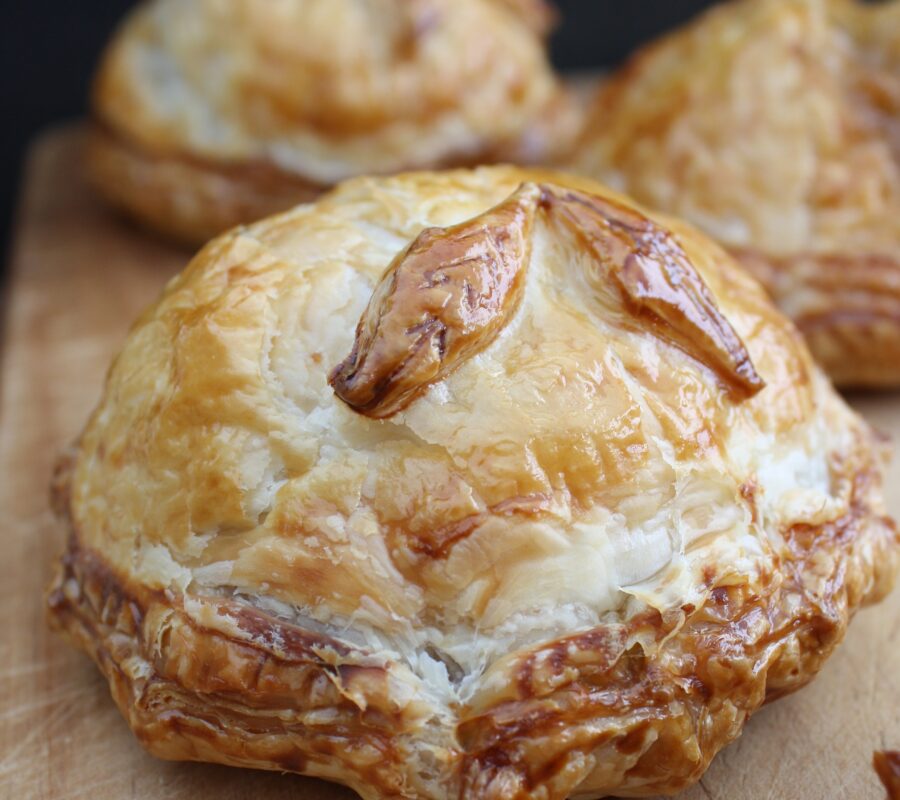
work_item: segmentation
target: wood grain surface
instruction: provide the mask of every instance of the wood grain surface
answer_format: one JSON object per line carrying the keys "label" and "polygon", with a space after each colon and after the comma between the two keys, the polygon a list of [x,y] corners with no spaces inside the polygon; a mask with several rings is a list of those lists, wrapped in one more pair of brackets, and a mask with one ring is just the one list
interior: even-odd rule
{"label": "wood grain surface", "polygon": [[[32,147],[4,301],[0,411],[0,758],[0,798],[190,800],[253,798],[308,800],[348,800],[356,795],[339,787],[299,777],[155,760],[141,750],[110,700],[106,685],[87,658],[71,649],[44,626],[43,594],[52,561],[61,549],[64,534],[49,512],[47,486],[56,454],[77,435],[98,396],[105,370],[135,316],[187,260],[190,254],[166,246],[128,225],[96,201],[80,175],[81,130],[72,126],[46,134]],[[681,796],[681,800],[821,800],[829,798],[878,799],[885,797],[871,765],[873,749],[900,746],[900,590],[880,606],[860,612],[841,648],[810,687],[757,713],[738,741],[719,755],[699,786]],[[851,397],[852,402],[882,430],[900,439],[900,394]],[[900,516],[900,467],[895,461],[888,481],[892,512]]]}

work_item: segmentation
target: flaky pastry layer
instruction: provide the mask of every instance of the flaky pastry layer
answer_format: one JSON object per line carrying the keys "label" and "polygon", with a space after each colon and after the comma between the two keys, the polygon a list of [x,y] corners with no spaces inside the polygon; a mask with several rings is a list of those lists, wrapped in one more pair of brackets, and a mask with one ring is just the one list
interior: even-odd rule
{"label": "flaky pastry layer", "polygon": [[759,705],[807,682],[842,636],[853,609],[887,592],[896,567],[900,543],[881,501],[882,444],[825,381],[794,328],[730,256],[689,227],[651,212],[586,179],[538,170],[499,167],[352,180],[311,203],[210,242],[135,325],[109,374],[103,397],[59,477],[56,496],[71,538],[50,598],[51,619],[97,660],[136,735],[157,755],[303,772],[347,783],[368,798],[551,798],[657,794],[690,785]]}
{"label": "flaky pastry layer", "polygon": [[793,320],[803,334],[817,360],[836,384],[848,387],[892,387],[900,385],[900,256],[856,254],[832,255],[811,253],[779,258],[766,256],[753,250],[736,248],[733,254],[767,289],[778,304]]}
{"label": "flaky pastry layer", "polygon": [[897,301],[900,282],[900,1],[868,4],[851,0],[737,0],[715,8],[684,28],[642,49],[599,90],[574,166],[628,193],[640,201],[698,225],[757,270],[783,310],[799,323],[814,353],[835,381],[848,385],[897,385],[900,381],[900,315]]}
{"label": "flaky pastry layer", "polygon": [[686,606],[665,617],[654,612],[561,639],[518,657],[508,670],[506,698],[488,708],[459,709],[454,748],[434,748],[409,741],[421,733],[420,708],[399,708],[391,695],[390,666],[368,653],[266,614],[246,603],[148,591],[115,575],[97,554],[83,550],[74,531],[49,597],[51,620],[74,644],[89,653],[109,681],[113,698],[142,744],[157,757],[300,773],[345,783],[365,798],[401,797],[494,799],[545,797],[647,796],[679,792],[699,779],[716,753],[738,735],[746,721],[762,704],[792,692],[810,681],[843,637],[854,610],[885,595],[892,584],[900,538],[891,520],[873,515],[868,500],[870,472],[857,473],[851,513],[818,528],[800,526],[784,533],[789,555],[757,587],[732,583],[709,587],[709,600],[699,609]]}
{"label": "flaky pastry layer", "polygon": [[247,223],[311,198],[313,192],[355,175],[508,161],[530,163],[555,160],[571,149],[580,119],[580,108],[549,66],[541,36],[553,17],[544,0],[294,0],[274,4],[267,0],[196,0],[151,0],[140,5],[127,19],[108,47],[95,80],[92,111],[104,134],[95,139],[91,164],[95,184],[115,203],[157,230],[199,244],[237,223]]}

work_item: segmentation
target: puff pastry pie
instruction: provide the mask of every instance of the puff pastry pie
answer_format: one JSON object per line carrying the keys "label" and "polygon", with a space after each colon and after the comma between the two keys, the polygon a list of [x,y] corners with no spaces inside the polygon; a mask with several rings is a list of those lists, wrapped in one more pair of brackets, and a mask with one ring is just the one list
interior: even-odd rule
{"label": "puff pastry pie", "polygon": [[642,50],[600,91],[577,160],[579,168],[655,207],[690,220],[715,237],[752,269],[803,331],[815,355],[837,383],[864,385],[900,385],[900,1],[865,4],[848,0],[743,0],[715,8],[691,25]]}
{"label": "puff pastry pie", "polygon": [[552,19],[551,7],[539,0],[153,0],[138,6],[109,45],[95,81],[93,101],[95,124],[88,150],[90,174],[106,197],[149,225],[182,240],[200,244],[221,231],[311,199],[340,180],[356,175],[501,161],[550,161],[571,150],[580,117],[578,106],[548,65],[542,36]]}
{"label": "puff pastry pie", "polygon": [[95,659],[136,736],[154,755],[304,773],[346,783],[366,797],[487,800],[652,795],[691,785],[760,705],[806,684],[841,638],[854,609],[885,594],[894,576],[900,541],[881,504],[882,444],[833,391],[792,325],[726,253],[686,225],[647,212],[590,181],[537,170],[488,168],[351,180],[316,202],[222,236],[208,245],[135,325],[110,372],[102,400],[70,457],[60,467],[55,493],[71,537],[48,601],[53,623]]}

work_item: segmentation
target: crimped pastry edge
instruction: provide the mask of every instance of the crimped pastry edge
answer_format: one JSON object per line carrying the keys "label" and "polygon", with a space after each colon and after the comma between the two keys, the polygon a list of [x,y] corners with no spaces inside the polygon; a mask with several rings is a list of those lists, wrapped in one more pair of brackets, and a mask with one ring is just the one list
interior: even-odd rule
{"label": "crimped pastry edge", "polygon": [[[900,539],[894,523],[871,508],[878,481],[878,468],[866,463],[849,472],[854,494],[847,515],[818,527],[796,525],[783,532],[788,558],[758,586],[711,586],[707,603],[664,620],[656,611],[640,615],[625,626],[581,632],[536,648],[518,661],[508,677],[518,696],[466,716],[456,730],[457,751],[441,762],[427,761],[434,771],[425,780],[410,774],[426,763],[408,750],[410,723],[401,712],[387,716],[378,708],[387,670],[362,651],[232,601],[153,591],[117,575],[99,555],[82,546],[74,526],[48,597],[50,623],[91,656],[109,682],[112,696],[139,740],[153,755],[174,760],[196,760],[306,774],[345,783],[366,798],[403,797],[530,798],[599,797],[611,792],[627,797],[679,792],[700,778],[717,752],[739,735],[743,724],[760,705],[794,691],[810,681],[842,638],[855,610],[888,594],[897,567]],[[200,602],[220,614],[244,617],[251,637],[239,640],[199,624],[185,613],[186,602]],[[299,719],[325,699],[341,721],[332,732]],[[67,463],[55,486],[57,508],[69,517]],[[573,662],[581,666],[588,657],[596,668],[581,670],[573,682],[560,681]],[[281,731],[258,729],[260,711]],[[650,640],[650,654],[636,652],[637,642]],[[296,686],[288,697],[271,687]]]}
{"label": "crimped pastry edge", "polygon": [[900,386],[900,258],[881,253],[840,254],[808,253],[773,257],[754,249],[728,248],[742,265],[761,282],[782,310],[792,319],[803,334],[812,353],[836,385],[851,388],[886,388]]}

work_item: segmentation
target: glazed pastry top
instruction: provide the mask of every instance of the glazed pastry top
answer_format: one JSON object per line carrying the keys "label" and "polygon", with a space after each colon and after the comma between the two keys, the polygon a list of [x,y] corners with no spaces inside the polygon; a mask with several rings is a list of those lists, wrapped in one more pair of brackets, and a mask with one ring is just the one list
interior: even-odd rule
{"label": "glazed pastry top", "polygon": [[[534,26],[543,27],[544,4],[490,0],[155,0],[141,5],[124,24],[107,51],[95,84],[95,112],[101,121],[130,142],[151,152],[225,162],[267,163],[326,185],[355,174],[496,159],[548,158],[575,122],[571,107],[550,68]],[[553,118],[554,133],[548,131],[548,115]]]}
{"label": "glazed pastry top", "polygon": [[730,247],[755,249],[773,257],[796,253],[879,253],[896,256],[900,250],[900,1],[865,4],[851,0],[739,0],[717,7],[689,25],[640,51],[599,93],[578,160],[579,168],[651,205],[688,219]]}
{"label": "glazed pastry top", "polygon": [[[499,167],[352,180],[319,201],[219,238],[208,245],[136,324],[111,371],[103,399],[82,437],[71,486],[73,524],[82,545],[97,551],[122,575],[155,589],[243,599],[269,612],[316,626],[404,662],[442,701],[491,690],[491,666],[512,650],[648,607],[664,612],[702,602],[711,585],[732,580],[753,583],[771,564],[784,526],[832,520],[850,506],[849,460],[869,435],[813,365],[795,330],[726,254],[688,227],[639,209],[590,181],[547,172]],[[458,685],[422,649],[426,641],[448,655],[469,679]]]}

